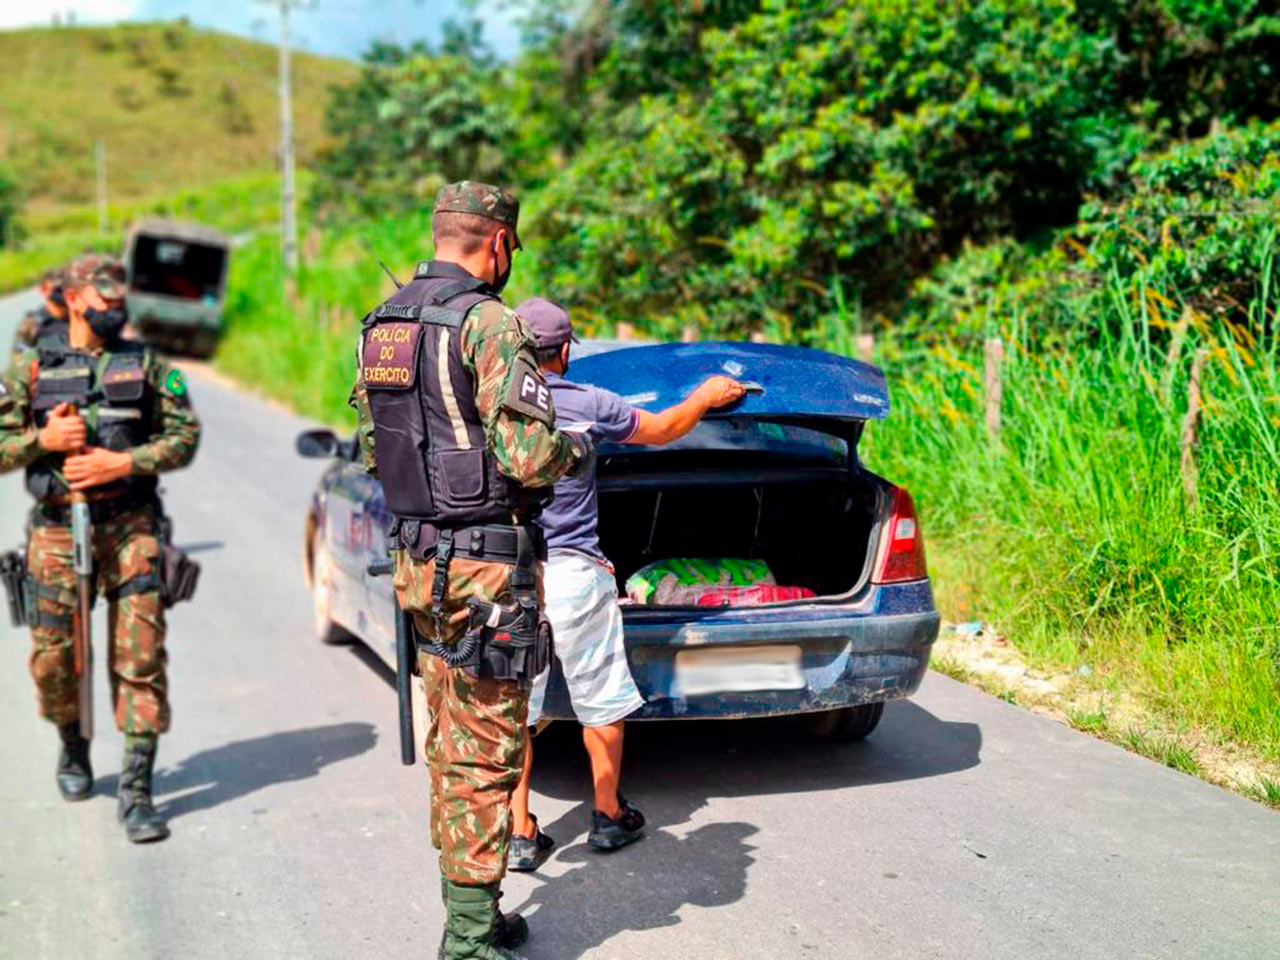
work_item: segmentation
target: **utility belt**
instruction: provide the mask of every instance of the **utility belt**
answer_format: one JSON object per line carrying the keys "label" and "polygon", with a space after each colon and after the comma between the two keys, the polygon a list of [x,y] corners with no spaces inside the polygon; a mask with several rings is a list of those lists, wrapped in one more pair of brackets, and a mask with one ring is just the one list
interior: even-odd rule
{"label": "utility belt", "polygon": [[[94,524],[109,522],[134,511],[150,507],[155,513],[155,534],[160,544],[160,554],[151,570],[127,581],[106,596],[113,602],[132,595],[158,591],[163,605],[166,609],[193,597],[199,580],[200,565],[172,543],[172,523],[153,493],[144,496],[126,495],[89,502],[91,519]],[[38,601],[42,595],[55,602],[59,601],[63,591],[38,581],[28,569],[25,549],[0,554],[0,584],[4,588],[10,620],[13,626],[47,627],[51,629],[70,630],[70,618],[41,611]],[[32,527],[70,526],[70,508],[45,501],[37,504],[31,515]]]}
{"label": "utility belt", "polygon": [[439,658],[452,668],[463,668],[474,676],[517,681],[530,680],[549,665],[552,641],[551,626],[541,612],[537,592],[536,563],[546,559],[546,544],[540,528],[534,523],[518,525],[491,524],[439,529],[413,520],[397,519],[389,533],[393,545],[411,542],[417,547],[422,543],[424,525],[435,546],[429,550],[435,561],[430,614],[440,636],[445,633],[444,603],[447,598],[450,564],[459,556],[483,562],[510,565],[512,569],[507,586],[513,601],[510,606],[473,597],[468,600],[468,626],[462,639],[455,645],[428,642],[415,634],[418,649]]}
{"label": "utility belt", "polygon": [[[150,507],[154,509],[157,516],[162,516],[162,510],[159,501],[154,492],[127,492],[108,497],[95,499],[90,495],[88,503],[91,523],[95,524],[111,522],[129,513]],[[38,501],[31,514],[32,525],[38,527],[71,526],[71,505],[68,497]]]}

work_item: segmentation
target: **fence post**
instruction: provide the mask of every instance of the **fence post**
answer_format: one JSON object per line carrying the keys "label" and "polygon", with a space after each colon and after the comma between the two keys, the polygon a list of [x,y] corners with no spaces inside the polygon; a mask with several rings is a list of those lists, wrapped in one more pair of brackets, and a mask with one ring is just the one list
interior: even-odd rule
{"label": "fence post", "polygon": [[687,343],[696,342],[700,339],[698,326],[691,324],[683,327],[682,330],[681,341]]}
{"label": "fence post", "polygon": [[875,335],[872,333],[863,333],[857,335],[856,344],[859,360],[868,364],[873,364],[874,360],[875,340]]}
{"label": "fence post", "polygon": [[1198,466],[1197,462],[1198,432],[1202,414],[1201,377],[1210,352],[1202,347],[1196,351],[1188,384],[1187,410],[1183,420],[1181,434],[1181,470],[1186,501],[1188,509],[1194,509],[1198,502]]}
{"label": "fence post", "polygon": [[620,340],[632,340],[636,339],[636,331],[634,325],[628,322],[620,321],[616,327],[616,338]]}
{"label": "fence post", "polygon": [[1003,341],[998,338],[986,339],[984,346],[984,377],[985,421],[988,432],[994,444],[999,445],[1001,426],[1002,388],[1001,372],[1003,357]]}

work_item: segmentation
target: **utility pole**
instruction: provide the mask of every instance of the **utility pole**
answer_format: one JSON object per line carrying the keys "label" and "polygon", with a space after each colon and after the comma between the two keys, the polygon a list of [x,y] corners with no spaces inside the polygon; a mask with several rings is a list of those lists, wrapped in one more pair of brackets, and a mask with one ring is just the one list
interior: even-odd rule
{"label": "utility pole", "polygon": [[105,234],[108,228],[108,204],[106,154],[105,142],[101,140],[95,140],[95,164],[97,188],[98,214],[98,231],[100,235]]}
{"label": "utility pole", "polygon": [[297,210],[294,162],[289,25],[289,13],[291,8],[301,6],[300,0],[273,0],[280,8],[279,76],[280,126],[280,155],[282,182],[281,238],[283,259],[286,272],[292,274],[296,272],[298,265],[297,238]]}

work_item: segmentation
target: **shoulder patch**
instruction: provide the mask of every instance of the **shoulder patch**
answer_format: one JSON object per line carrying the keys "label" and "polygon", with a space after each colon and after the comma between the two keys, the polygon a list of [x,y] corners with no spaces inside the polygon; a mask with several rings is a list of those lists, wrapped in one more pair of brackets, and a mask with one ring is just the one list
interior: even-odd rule
{"label": "shoulder patch", "polygon": [[[167,375],[164,384],[165,390],[176,397],[181,397],[186,394],[187,390],[185,382],[180,371],[176,369],[171,369]],[[141,368],[138,368],[138,373],[141,374]]]}
{"label": "shoulder patch", "polygon": [[549,426],[553,426],[555,422],[555,411],[550,389],[540,372],[524,357],[517,357],[512,364],[512,370],[506,396],[502,405],[511,411],[528,416]]}
{"label": "shoulder patch", "polygon": [[419,348],[424,327],[415,320],[406,322],[375,323],[364,331],[361,352],[361,383],[368,389],[383,389],[402,390],[412,388],[416,382]]}

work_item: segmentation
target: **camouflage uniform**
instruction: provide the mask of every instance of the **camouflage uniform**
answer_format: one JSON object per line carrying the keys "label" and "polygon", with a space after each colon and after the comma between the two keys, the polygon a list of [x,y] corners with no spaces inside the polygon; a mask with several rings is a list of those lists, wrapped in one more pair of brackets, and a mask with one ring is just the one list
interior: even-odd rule
{"label": "camouflage uniform", "polygon": [[[419,660],[430,718],[425,751],[431,779],[431,841],[439,851],[443,879],[460,887],[494,887],[504,877],[511,829],[510,800],[520,776],[527,734],[525,727],[530,681],[501,681],[450,668],[440,658],[424,653]],[[546,488],[582,461],[583,449],[549,423],[512,407],[509,397],[517,369],[538,370],[531,339],[513,310],[490,298],[471,308],[461,326],[461,354],[484,431],[485,444],[501,474],[525,488]],[[395,587],[400,606],[412,614],[417,631],[427,643],[458,644],[467,628],[469,598],[509,604],[512,566],[455,555],[448,569],[448,584],[439,625],[431,613],[435,557],[419,560],[403,550],[396,552]],[[504,206],[509,195],[490,187],[465,182],[444,188],[435,209],[472,213],[515,226],[515,213]],[[361,454],[366,468],[376,474],[378,466],[368,393],[359,379],[350,399],[358,414]],[[541,599],[541,568],[536,564],[537,592]],[[513,519],[527,523],[533,517],[517,515]]]}
{"label": "camouflage uniform", "polygon": [[[145,504],[94,524],[94,565],[97,589],[108,601],[109,645],[107,656],[118,728],[127,734],[152,735],[167,731],[170,717],[167,695],[164,616],[157,581],[144,590],[116,596],[122,585],[158,571],[157,506]],[[41,715],[60,726],[78,720],[78,705],[71,650],[77,618],[77,582],[71,563],[71,528],[60,521],[69,490],[58,471],[58,485],[50,499],[34,507],[27,563],[37,583],[38,624],[34,627],[30,668],[36,683]],[[149,476],[188,465],[197,450],[200,428],[180,373],[154,357],[146,365],[145,379],[154,401],[152,431],[148,441],[131,449],[134,477]],[[26,350],[7,383],[8,409],[0,401],[0,472],[41,464],[60,464],[64,454],[42,451],[30,403],[40,361],[37,350]],[[106,258],[84,257],[83,269],[96,270]]]}
{"label": "camouflage uniform", "polygon": [[[65,323],[65,306],[63,317],[54,316],[46,301],[37,308],[25,313],[16,327],[10,364],[15,367],[26,350],[35,346],[40,336],[53,325]],[[60,293],[65,281],[65,271],[61,269],[53,269],[45,272],[42,278],[42,288],[46,286]]]}

